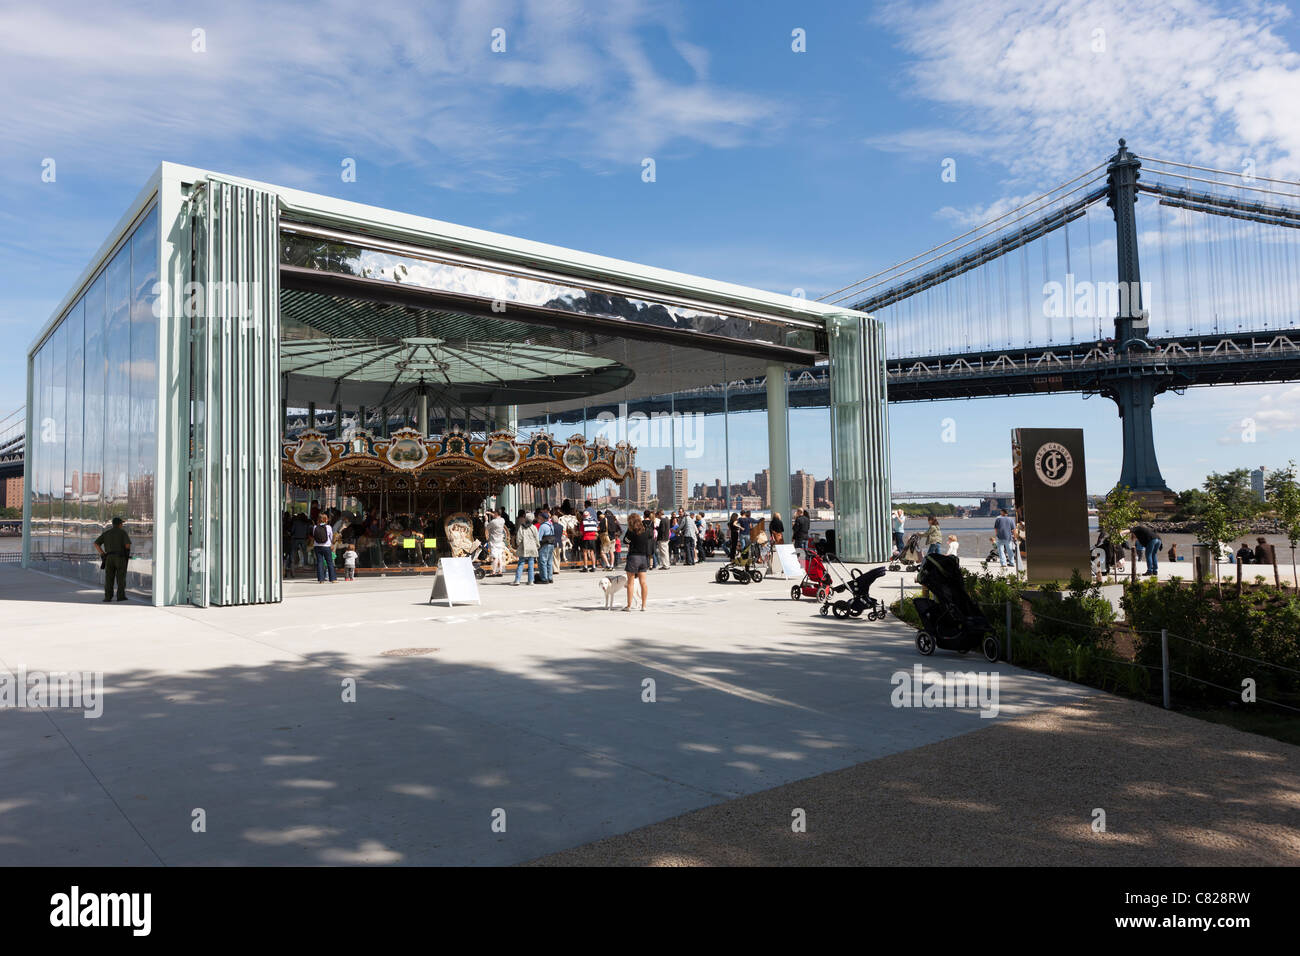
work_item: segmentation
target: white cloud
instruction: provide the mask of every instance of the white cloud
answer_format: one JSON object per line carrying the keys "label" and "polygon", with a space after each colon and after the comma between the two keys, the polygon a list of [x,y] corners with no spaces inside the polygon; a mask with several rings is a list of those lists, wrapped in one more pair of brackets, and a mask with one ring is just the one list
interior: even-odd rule
{"label": "white cloud", "polygon": [[879,15],[914,59],[908,73],[916,94],[960,112],[970,136],[1014,145],[990,151],[986,158],[1003,163],[1015,176],[1035,182],[1072,175],[1104,160],[1120,135],[1143,154],[1239,169],[1246,157],[1255,159],[1257,174],[1288,177],[1300,173],[1300,124],[1295,123],[1295,104],[1300,102],[1300,57],[1275,29],[1290,14],[1283,6],[1253,3],[1231,14],[1209,0],[1073,0],[1047,6],[1029,0],[938,0],[929,4],[891,3]]}
{"label": "white cloud", "polygon": [[[246,143],[254,167],[258,143],[279,163],[296,142],[317,155],[322,147],[373,165],[424,165],[446,186],[472,182],[480,188],[509,189],[522,157],[535,156],[638,167],[642,157],[684,140],[731,147],[771,133],[781,114],[770,100],[708,81],[706,51],[681,39],[674,8],[641,0],[610,0],[597,6],[566,0],[451,0],[434,4],[360,4],[328,0],[307,7],[236,0],[204,13],[180,13],[163,3],[126,10],[86,1],[59,11],[27,4],[0,10],[0,85],[12,92],[0,117],[0,157],[53,157],[84,162],[89,143],[99,170],[130,165],[134,169],[217,143],[229,149]],[[647,37],[663,36],[682,64],[674,71]],[[506,53],[491,52],[492,30],[506,30]],[[191,51],[194,29],[205,30],[206,53]]]}

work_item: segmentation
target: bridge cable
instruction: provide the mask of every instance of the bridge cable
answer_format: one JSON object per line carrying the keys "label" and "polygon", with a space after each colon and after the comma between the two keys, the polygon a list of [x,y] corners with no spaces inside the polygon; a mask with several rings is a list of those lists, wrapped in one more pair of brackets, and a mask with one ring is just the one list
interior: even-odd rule
{"label": "bridge cable", "polygon": [[1194,253],[1189,232],[1189,216],[1186,210],[1178,210],[1177,215],[1182,224],[1183,242],[1184,274],[1185,295],[1187,304],[1187,332],[1190,336],[1198,324],[1197,303],[1199,289],[1192,289],[1193,277],[1199,274],[1193,261]]}
{"label": "bridge cable", "polygon": [[[1085,215],[1085,221],[1087,233],[1088,264],[1089,270],[1089,281],[1094,300],[1096,294],[1095,275],[1093,265],[1093,241],[1091,229],[1091,208]],[[1096,334],[1096,339],[1099,343],[1102,339],[1101,330],[1101,310],[1094,301],[1093,306]]]}
{"label": "bridge cable", "polygon": [[[1157,220],[1158,241],[1160,246],[1160,266],[1161,276],[1160,299],[1161,305],[1160,314],[1165,317],[1164,326],[1167,334],[1172,331],[1169,319],[1171,311],[1167,294],[1169,288],[1166,255],[1165,217],[1162,209],[1158,204],[1154,210]],[[1143,302],[1143,307],[1152,313],[1154,303]],[[1148,326],[1148,338],[1152,334],[1149,321]]]}
{"label": "bridge cable", "polygon": [[[1043,277],[1043,288],[1046,288],[1049,281],[1049,266],[1050,236],[1043,236],[1042,253]],[[1045,324],[1047,332],[1048,343],[1050,344],[1054,341],[1052,324],[1050,316],[1046,315],[1046,310],[1041,310],[1044,312]]]}
{"label": "bridge cable", "polygon": [[[1067,323],[1067,341],[1071,342],[1075,341],[1074,297],[1072,293],[1066,300],[1065,312]],[[1067,223],[1063,231],[1065,259],[1065,274],[1067,278],[1073,276],[1069,224]]]}
{"label": "bridge cable", "polygon": [[[1073,178],[1011,210],[964,233],[908,259],[904,260],[870,276],[819,297],[817,301],[824,301],[879,277],[890,273],[896,269],[965,238],[985,230],[1004,219],[1032,205],[1106,166],[1108,163],[1101,163]],[[1072,193],[1083,187],[1079,186]],[[1065,197],[1060,196],[1055,201]]]}
{"label": "bridge cable", "polygon": [[[1166,165],[1243,178],[1245,174],[1239,171],[1225,170],[1137,155],[1135,154],[1136,159],[1146,162],[1153,162]],[[1252,175],[1250,179],[1289,185],[1300,185],[1298,181],[1272,178],[1256,175]],[[1152,170],[1159,175],[1163,175],[1166,171],[1158,170]]]}
{"label": "bridge cable", "polygon": [[1157,176],[1177,178],[1182,180],[1201,183],[1234,189],[1241,189],[1286,197],[1291,199],[1300,200],[1300,194],[1270,189],[1245,183],[1227,183],[1188,175],[1167,170],[1158,170],[1154,171]]}

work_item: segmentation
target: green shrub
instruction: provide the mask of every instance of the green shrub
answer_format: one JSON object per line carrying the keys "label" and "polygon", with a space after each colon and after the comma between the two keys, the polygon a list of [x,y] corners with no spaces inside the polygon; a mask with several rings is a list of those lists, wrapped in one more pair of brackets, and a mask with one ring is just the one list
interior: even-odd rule
{"label": "green shrub", "polygon": [[[1284,589],[1265,586],[1238,593],[1226,590],[1221,598],[1209,591],[1174,587],[1151,580],[1127,589],[1123,601],[1130,623],[1139,633],[1137,660],[1157,668],[1161,662],[1160,629],[1168,630],[1173,694],[1178,701],[1213,702],[1239,701],[1243,678],[1254,679],[1258,697],[1300,707],[1300,675],[1290,672],[1300,670],[1300,597]],[[1280,666],[1267,666],[1245,658],[1251,658]],[[1229,691],[1216,689],[1203,682],[1219,685]]]}

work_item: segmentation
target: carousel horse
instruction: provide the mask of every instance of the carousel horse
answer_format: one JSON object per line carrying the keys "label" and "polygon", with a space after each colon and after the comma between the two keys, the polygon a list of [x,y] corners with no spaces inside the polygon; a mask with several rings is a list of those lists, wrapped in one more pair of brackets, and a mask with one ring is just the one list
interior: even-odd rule
{"label": "carousel horse", "polygon": [[452,557],[458,558],[475,556],[481,548],[481,542],[474,537],[472,519],[466,514],[457,514],[448,517],[444,523],[444,529],[448,546]]}
{"label": "carousel horse", "polygon": [[579,521],[578,516],[561,514],[553,518],[553,521],[560,524],[562,531],[558,545],[561,561],[569,561],[573,548],[573,541]]}

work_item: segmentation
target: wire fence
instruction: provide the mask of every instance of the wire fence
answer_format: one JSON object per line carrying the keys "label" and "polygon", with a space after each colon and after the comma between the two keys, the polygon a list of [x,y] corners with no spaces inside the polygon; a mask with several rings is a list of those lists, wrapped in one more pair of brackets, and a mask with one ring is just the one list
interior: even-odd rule
{"label": "wire fence", "polygon": [[[1080,632],[1111,638],[1122,635],[1131,636],[1136,642],[1143,639],[1160,640],[1161,664],[1156,665],[1137,660],[1138,646],[1134,648],[1135,658],[1128,659],[1104,653],[1093,642],[1090,652],[1092,659],[1160,675],[1163,704],[1166,709],[1173,709],[1173,676],[1227,693],[1237,700],[1267,704],[1292,713],[1300,713],[1300,707],[1281,701],[1255,695],[1247,701],[1243,687],[1229,687],[1183,669],[1179,670],[1171,662],[1171,641],[1197,648],[1204,652],[1222,655],[1285,674],[1300,676],[1300,669],[1224,648],[1162,629],[1141,629],[1121,621],[1100,625],[1051,615],[1034,606],[1027,609],[1035,625],[1026,625],[1022,619],[1026,609],[1021,603],[1020,637],[1042,637],[1034,631],[1039,621],[1076,629]],[[1006,636],[1006,660],[1014,664],[1013,645],[1016,628],[1013,623],[1013,601],[976,603],[997,630]],[[908,597],[907,592],[925,590],[919,585],[907,586],[900,579],[899,594],[900,601]]]}

